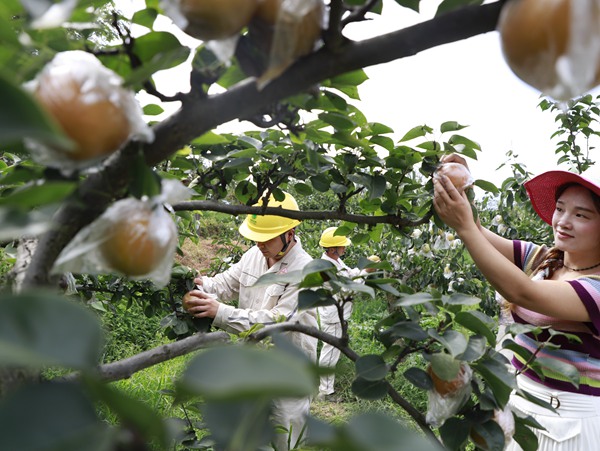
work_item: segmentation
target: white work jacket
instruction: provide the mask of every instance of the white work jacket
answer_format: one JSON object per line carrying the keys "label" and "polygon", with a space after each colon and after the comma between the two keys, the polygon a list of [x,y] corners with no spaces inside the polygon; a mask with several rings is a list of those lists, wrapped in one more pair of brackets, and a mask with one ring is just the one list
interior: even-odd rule
{"label": "white work jacket", "polygon": [[[282,274],[303,269],[305,265],[312,261],[312,257],[302,248],[300,241],[296,236],[296,243],[284,257],[268,268],[266,259],[256,245],[244,253],[241,260],[224,272],[213,277],[202,277],[203,289],[208,293],[216,294],[218,300],[224,302],[238,299],[238,307],[221,303],[212,324],[231,333],[238,333],[249,329],[255,324],[274,324],[283,318],[288,321],[295,321],[308,326],[317,327],[316,313],[314,309],[298,312],[298,297],[299,289],[297,285],[286,283],[280,283],[257,287],[253,286],[259,277],[267,273],[275,273]],[[316,340],[299,333],[293,333],[289,335],[293,342],[305,351],[310,358],[316,359]]]}
{"label": "white work jacket", "polygon": [[[334,260],[336,259],[330,258],[326,253],[322,253],[321,259],[328,261],[334,264],[338,270],[338,274],[349,278],[353,278],[358,276],[367,274],[366,272],[356,268],[350,268],[340,259]],[[328,305],[330,306],[318,307],[318,311],[320,322],[331,324],[340,322],[338,311],[336,305]],[[352,311],[352,303],[351,302],[344,304],[344,319],[347,320],[350,318]],[[360,279],[355,281],[360,283]]]}

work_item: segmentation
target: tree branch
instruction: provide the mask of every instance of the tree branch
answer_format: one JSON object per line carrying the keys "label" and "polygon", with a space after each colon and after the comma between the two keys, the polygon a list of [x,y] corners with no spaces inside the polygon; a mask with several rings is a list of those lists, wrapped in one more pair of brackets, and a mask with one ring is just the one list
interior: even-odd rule
{"label": "tree branch", "polygon": [[[230,341],[229,335],[225,332],[219,331],[220,332],[202,333],[197,333],[187,338],[151,349],[119,361],[102,365],[98,369],[98,374],[101,380],[111,382],[128,378],[137,372],[155,365],[189,353],[196,350],[201,349],[220,344],[226,343]],[[79,379],[80,373],[71,373],[58,379],[68,381]]]}
{"label": "tree branch", "polygon": [[360,42],[347,42],[334,52],[325,48],[300,60],[280,77],[269,84],[262,90],[258,89],[254,79],[247,79],[222,94],[204,97],[193,91],[188,94],[180,110],[169,118],[154,127],[155,141],[145,146],[134,142],[108,159],[100,169],[82,182],[71,199],[63,205],[54,218],[54,228],[41,237],[35,254],[24,280],[24,288],[49,283],[48,274],[59,253],[81,228],[93,221],[117,198],[122,195],[132,175],[129,169],[134,166],[132,157],[141,146],[149,166],[154,166],[194,139],[219,125],[241,117],[250,117],[259,112],[266,106],[308,89],[322,80],[354,70],[411,56],[428,49],[495,30],[503,0],[495,3],[479,6],[469,6],[404,29]]}
{"label": "tree branch", "polygon": [[212,211],[230,214],[236,216],[244,214],[273,215],[281,216],[294,219],[303,220],[309,219],[316,220],[321,220],[334,219],[361,224],[374,225],[383,223],[401,227],[412,226],[417,226],[429,221],[430,215],[423,219],[416,221],[411,221],[400,216],[396,215],[371,216],[352,214],[336,211],[304,211],[286,210],[279,207],[253,207],[242,205],[234,205],[216,201],[187,201],[171,205],[175,211]]}

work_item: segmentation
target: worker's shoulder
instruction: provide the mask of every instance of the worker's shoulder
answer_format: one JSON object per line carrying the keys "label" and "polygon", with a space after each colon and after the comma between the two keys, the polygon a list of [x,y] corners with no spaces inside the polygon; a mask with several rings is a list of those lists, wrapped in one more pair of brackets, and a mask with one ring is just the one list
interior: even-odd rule
{"label": "worker's shoulder", "polygon": [[301,269],[313,260],[312,256],[310,256],[302,247],[297,249],[292,250],[296,252],[291,252],[289,260],[290,266],[293,266],[295,268]]}

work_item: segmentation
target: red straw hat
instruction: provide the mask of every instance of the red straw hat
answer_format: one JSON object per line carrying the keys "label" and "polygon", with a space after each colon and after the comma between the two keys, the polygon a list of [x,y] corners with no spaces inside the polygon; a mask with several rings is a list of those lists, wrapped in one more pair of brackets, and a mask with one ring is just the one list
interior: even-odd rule
{"label": "red straw hat", "polygon": [[556,192],[562,185],[573,183],[581,185],[600,196],[600,185],[593,182],[577,174],[566,171],[556,170],[552,170],[541,174],[526,182],[525,187],[534,209],[543,221],[551,225],[553,215],[556,205]]}

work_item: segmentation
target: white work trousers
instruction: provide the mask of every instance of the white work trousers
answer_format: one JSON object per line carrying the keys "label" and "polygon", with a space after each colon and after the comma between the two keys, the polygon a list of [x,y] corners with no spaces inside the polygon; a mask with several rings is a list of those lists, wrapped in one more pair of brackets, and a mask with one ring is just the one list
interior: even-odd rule
{"label": "white work trousers", "polygon": [[[339,349],[327,343],[323,342],[318,363],[319,367],[326,367],[335,369],[337,363],[341,354]],[[333,373],[328,375],[323,375],[320,377],[319,394],[326,395],[334,393],[335,374]],[[324,332],[339,338],[342,334],[342,328],[340,322],[334,323],[321,323],[321,330]]]}
{"label": "white work trousers", "polygon": [[303,431],[310,408],[310,398],[304,398],[278,398],[273,401],[274,407],[272,418],[273,424],[288,429],[286,432],[277,433],[274,440],[274,451],[287,451],[291,448],[288,446],[288,439],[292,449],[298,448],[298,440],[306,440],[306,431]]}

